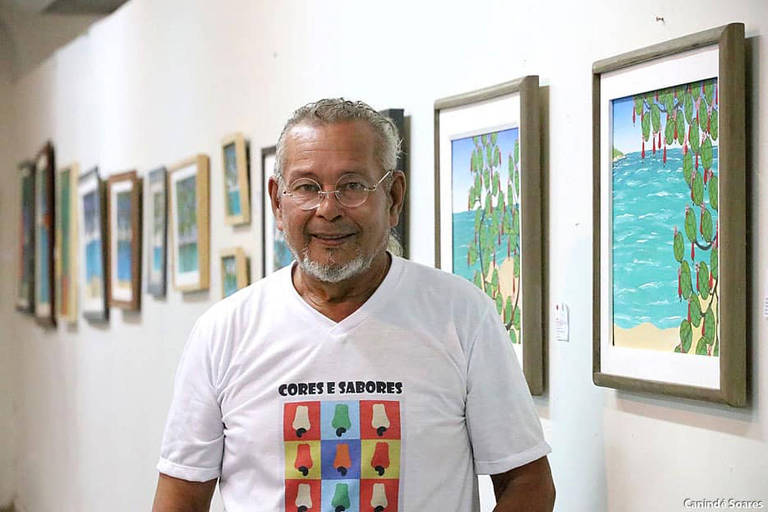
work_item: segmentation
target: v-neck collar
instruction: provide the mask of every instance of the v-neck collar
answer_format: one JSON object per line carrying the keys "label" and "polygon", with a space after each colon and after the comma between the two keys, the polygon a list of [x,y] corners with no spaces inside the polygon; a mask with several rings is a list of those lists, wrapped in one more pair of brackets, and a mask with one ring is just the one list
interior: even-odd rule
{"label": "v-neck collar", "polygon": [[285,286],[289,291],[291,298],[317,322],[326,329],[328,334],[335,336],[342,336],[349,332],[356,327],[368,317],[370,313],[390,298],[399,281],[404,268],[402,259],[389,253],[391,260],[390,268],[382,281],[370,297],[354,312],[339,322],[334,321],[321,313],[304,300],[295,287],[292,278],[293,269],[297,262],[293,262],[284,274]]}

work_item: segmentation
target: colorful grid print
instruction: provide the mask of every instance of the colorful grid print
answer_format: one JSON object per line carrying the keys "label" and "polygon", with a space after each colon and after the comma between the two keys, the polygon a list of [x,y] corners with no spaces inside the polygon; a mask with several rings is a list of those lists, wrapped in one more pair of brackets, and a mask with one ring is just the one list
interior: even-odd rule
{"label": "colorful grid print", "polygon": [[377,400],[343,401],[312,401],[285,403],[283,413],[284,450],[285,454],[285,512],[398,512],[398,496],[400,472],[400,446],[401,434],[400,405],[398,401]]}

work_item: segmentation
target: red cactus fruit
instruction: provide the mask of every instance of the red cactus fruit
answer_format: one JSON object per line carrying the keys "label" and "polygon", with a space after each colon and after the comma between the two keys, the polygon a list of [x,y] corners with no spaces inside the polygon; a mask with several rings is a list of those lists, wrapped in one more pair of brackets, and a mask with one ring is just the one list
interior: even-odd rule
{"label": "red cactus fruit", "polygon": [[678,283],[678,297],[680,298],[682,297],[681,280],[681,271],[679,267],[678,269],[678,277],[677,275]]}
{"label": "red cactus fruit", "polygon": [[645,147],[644,140],[643,138],[641,145],[642,143],[641,152],[641,158],[644,159],[645,155]]}
{"label": "red cactus fruit", "polygon": [[666,144],[664,144],[663,149],[663,164],[666,164],[667,159],[667,155]]}
{"label": "red cactus fruit", "polygon": [[693,241],[691,244],[691,260],[694,260],[695,258],[695,246]]}

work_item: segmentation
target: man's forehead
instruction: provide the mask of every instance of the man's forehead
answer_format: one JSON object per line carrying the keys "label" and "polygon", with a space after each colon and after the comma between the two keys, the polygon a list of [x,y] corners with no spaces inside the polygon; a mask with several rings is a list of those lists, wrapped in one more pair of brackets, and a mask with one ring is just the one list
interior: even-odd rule
{"label": "man's forehead", "polygon": [[291,128],[286,135],[284,145],[284,170],[306,171],[318,164],[330,164],[341,167],[337,170],[353,172],[367,172],[369,166],[375,165],[375,144],[372,130],[365,121],[351,120],[331,124],[325,123],[302,123]]}

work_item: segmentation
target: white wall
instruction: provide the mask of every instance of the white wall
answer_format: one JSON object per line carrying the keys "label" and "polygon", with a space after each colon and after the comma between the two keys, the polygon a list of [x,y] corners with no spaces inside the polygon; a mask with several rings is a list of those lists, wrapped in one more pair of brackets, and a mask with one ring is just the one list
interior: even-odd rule
{"label": "white wall", "polygon": [[[757,93],[768,89],[767,53],[768,5],[761,0],[650,2],[466,2],[454,4],[404,1],[374,3],[342,2],[165,1],[133,0],[15,83],[10,94],[14,115],[0,120],[15,142],[0,146],[0,172],[15,188],[15,162],[34,153],[49,136],[54,141],[60,166],[77,160],[83,170],[98,164],[105,175],[135,168],[141,173],[201,151],[212,156],[212,255],[233,244],[247,247],[254,269],[260,268],[258,218],[250,229],[231,229],[222,223],[219,139],[239,129],[251,139],[254,157],[260,147],[273,144],[284,119],[296,106],[325,95],[362,98],[378,108],[403,107],[411,118],[411,255],[418,262],[433,263],[433,101],[437,98],[498,83],[526,74],[539,74],[548,94],[549,193],[549,297],[571,305],[571,342],[549,341],[549,394],[535,400],[554,451],[550,458],[558,490],[558,511],[681,510],[683,497],[768,498],[768,348],[760,345],[768,330],[757,304],[766,277],[768,240],[758,235],[768,219],[768,207],[760,200],[768,191],[758,169],[768,167],[768,109]],[[744,409],[595,388],[591,381],[591,64],[595,60],[732,21],[746,22],[751,69],[748,111],[752,222],[751,360],[752,402]],[[172,290],[162,302],[145,295],[140,315],[114,310],[110,325],[100,329],[81,320],[76,328],[41,329],[24,316],[11,312],[16,283],[9,268],[15,257],[17,197],[2,188],[2,203],[14,211],[0,220],[0,274],[2,335],[0,373],[18,372],[15,387],[17,442],[2,433],[15,427],[2,419],[8,399],[0,400],[0,456],[18,450],[14,487],[23,511],[149,510],[156,477],[154,466],[172,388],[172,376],[192,320],[220,296],[220,275],[213,271],[211,292],[184,297]],[[10,471],[3,461],[0,480]]]}

